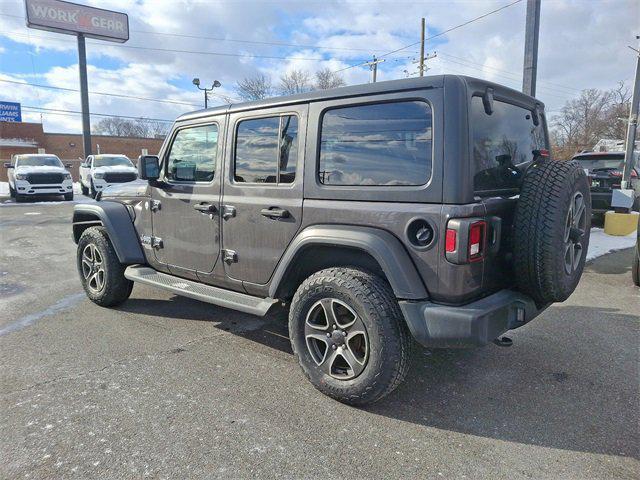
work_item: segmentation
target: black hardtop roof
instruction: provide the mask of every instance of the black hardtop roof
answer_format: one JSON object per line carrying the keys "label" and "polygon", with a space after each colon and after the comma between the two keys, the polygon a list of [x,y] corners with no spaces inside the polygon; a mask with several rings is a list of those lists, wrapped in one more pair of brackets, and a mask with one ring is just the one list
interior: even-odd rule
{"label": "black hardtop roof", "polygon": [[[428,88],[442,88],[447,79],[456,79],[463,84],[478,90],[479,85],[483,88],[490,87],[504,92],[511,96],[515,97],[526,103],[532,103],[532,98],[518,91],[489,81],[471,77],[456,75],[437,75],[403,79],[356,85],[324,90],[316,90],[300,94],[275,97],[254,101],[218,106],[200,110],[184,114],[177,118],[177,121],[186,121],[217,114],[282,106],[316,101],[383,93],[387,93]],[[542,106],[541,102],[533,100]]]}

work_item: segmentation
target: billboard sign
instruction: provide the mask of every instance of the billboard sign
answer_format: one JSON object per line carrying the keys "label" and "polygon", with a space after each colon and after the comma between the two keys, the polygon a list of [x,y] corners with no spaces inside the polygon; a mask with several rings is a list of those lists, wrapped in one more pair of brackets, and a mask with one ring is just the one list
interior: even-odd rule
{"label": "billboard sign", "polygon": [[128,18],[126,14],[108,10],[76,4],[60,0],[25,0],[27,27],[73,35],[80,33],[87,37],[122,43],[129,39],[129,29]]}
{"label": "billboard sign", "polygon": [[0,101],[0,122],[22,122],[21,113],[21,103],[8,102]]}

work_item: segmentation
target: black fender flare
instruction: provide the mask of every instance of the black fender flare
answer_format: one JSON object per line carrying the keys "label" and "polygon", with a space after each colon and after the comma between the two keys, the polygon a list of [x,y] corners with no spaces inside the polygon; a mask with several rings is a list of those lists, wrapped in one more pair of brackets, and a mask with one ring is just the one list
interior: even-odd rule
{"label": "black fender flare", "polygon": [[427,299],[429,295],[417,270],[408,253],[398,238],[387,231],[371,227],[336,225],[316,225],[305,228],[297,235],[287,248],[276,269],[269,287],[269,296],[274,298],[280,284],[284,280],[290,265],[295,261],[295,257],[306,248],[316,245],[328,246],[340,246],[352,248],[366,252],[378,262],[397,298],[410,300]]}
{"label": "black fender flare", "polygon": [[141,247],[140,242],[131,217],[125,205],[121,203],[109,201],[101,201],[94,204],[75,204],[73,213],[74,241],[78,242],[79,238],[77,226],[82,225],[102,225],[106,230],[119,260],[123,264],[145,264],[146,260]]}

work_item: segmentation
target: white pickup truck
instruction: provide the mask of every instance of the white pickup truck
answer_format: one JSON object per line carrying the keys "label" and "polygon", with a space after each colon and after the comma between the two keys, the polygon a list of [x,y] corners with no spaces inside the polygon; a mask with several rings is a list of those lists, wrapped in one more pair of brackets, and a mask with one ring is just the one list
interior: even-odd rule
{"label": "white pickup truck", "polygon": [[129,158],[124,155],[112,154],[100,154],[96,155],[90,155],[80,166],[79,170],[82,193],[95,198],[96,194],[113,184],[133,181],[137,179],[137,170]]}
{"label": "white pickup truck", "polygon": [[10,194],[17,202],[21,202],[28,198],[39,196],[63,195],[66,200],[73,200],[73,187],[72,176],[57,156],[50,154],[20,154],[13,156],[11,163],[4,163],[7,169]]}

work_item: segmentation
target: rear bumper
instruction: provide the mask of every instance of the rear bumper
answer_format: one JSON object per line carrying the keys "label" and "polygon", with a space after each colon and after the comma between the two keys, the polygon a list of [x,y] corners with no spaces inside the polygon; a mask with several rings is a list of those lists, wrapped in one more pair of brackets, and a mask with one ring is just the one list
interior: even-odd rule
{"label": "rear bumper", "polygon": [[417,341],[424,346],[438,348],[457,348],[481,346],[492,341],[508,330],[520,327],[539,315],[546,307],[539,309],[530,297],[511,290],[502,290],[494,294],[463,306],[447,306],[425,301],[420,302],[400,301],[399,304],[412,334]]}

